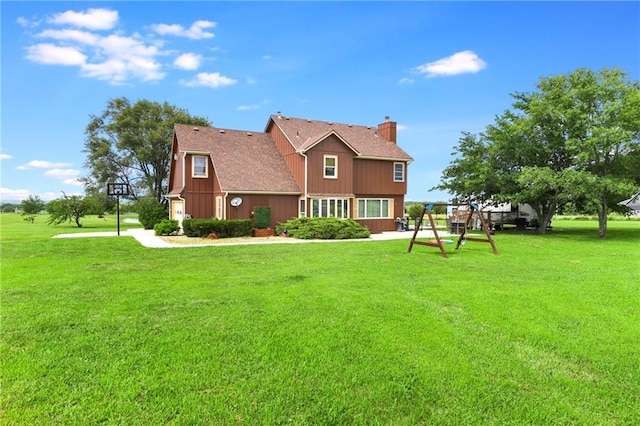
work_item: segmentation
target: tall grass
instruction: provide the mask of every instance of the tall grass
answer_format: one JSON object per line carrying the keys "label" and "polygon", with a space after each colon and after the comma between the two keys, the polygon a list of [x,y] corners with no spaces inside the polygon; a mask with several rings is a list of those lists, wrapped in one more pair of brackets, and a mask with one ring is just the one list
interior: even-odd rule
{"label": "tall grass", "polygon": [[[494,256],[488,244],[469,242],[444,260],[437,249],[417,245],[407,254],[408,240],[208,247],[148,250],[129,237],[78,239],[51,239],[55,233],[75,231],[72,227],[49,227],[39,217],[32,226],[14,215],[0,215],[2,246],[1,298],[2,420],[3,424],[409,424],[637,424],[640,420],[640,309],[640,223],[630,221],[610,223],[607,240],[597,240],[597,222],[555,221],[552,233],[542,236],[511,230],[494,235],[501,256]],[[113,222],[88,221],[83,230],[115,230]]]}

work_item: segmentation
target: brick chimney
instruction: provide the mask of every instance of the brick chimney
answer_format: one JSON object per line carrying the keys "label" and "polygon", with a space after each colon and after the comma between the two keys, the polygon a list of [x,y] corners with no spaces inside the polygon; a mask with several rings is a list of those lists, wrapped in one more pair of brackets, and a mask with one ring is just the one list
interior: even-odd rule
{"label": "brick chimney", "polygon": [[397,123],[393,121],[390,121],[389,116],[385,116],[385,122],[378,125],[378,132],[381,136],[390,141],[397,144]]}

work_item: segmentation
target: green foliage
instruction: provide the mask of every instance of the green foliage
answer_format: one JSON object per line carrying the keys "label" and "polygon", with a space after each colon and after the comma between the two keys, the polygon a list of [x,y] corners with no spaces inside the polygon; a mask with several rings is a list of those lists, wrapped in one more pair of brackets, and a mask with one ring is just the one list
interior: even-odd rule
{"label": "green foliage", "polygon": [[88,197],[84,197],[75,195],[69,196],[63,192],[63,197],[53,200],[47,204],[46,208],[50,215],[47,223],[57,225],[66,222],[74,222],[78,228],[82,227],[81,218],[87,215],[101,213],[101,206],[96,204],[95,199]]}
{"label": "green foliage", "polygon": [[410,204],[406,210],[406,214],[410,217],[408,218],[414,219],[422,214],[423,208],[423,204],[421,203],[412,203],[414,204]]}
{"label": "green foliage", "polygon": [[34,223],[36,215],[41,211],[45,209],[45,203],[36,195],[29,195],[27,199],[23,200],[20,205],[20,210],[21,208],[24,220],[30,223]]}
{"label": "green foliage", "polygon": [[185,219],[182,224],[185,235],[192,237],[199,237],[203,238],[214,232],[220,238],[242,237],[251,235],[253,227],[252,221],[248,219],[228,220],[221,220],[214,218],[212,219]]}
{"label": "green foliage", "polygon": [[185,110],[169,104],[142,100],[132,103],[125,96],[109,100],[103,113],[99,116],[91,115],[91,119],[86,128],[85,151],[87,155],[86,164],[92,175],[84,181],[88,191],[94,190],[104,193],[107,183],[113,181],[114,177],[119,177],[132,188],[134,199],[145,194],[154,198],[159,202],[163,202],[163,192],[168,176],[174,124],[178,123],[205,126],[212,125],[207,119],[191,115]]}
{"label": "green foliage", "polygon": [[308,218],[293,218],[286,222],[277,224],[276,229],[276,234],[282,234],[285,229],[289,237],[301,239],[347,239],[368,238],[370,235],[370,230],[351,219],[325,218]]}
{"label": "green foliage", "polygon": [[267,206],[256,206],[254,209],[254,227],[260,229],[268,229],[271,225],[271,208]]}
{"label": "green foliage", "polygon": [[[598,214],[600,226],[599,237],[605,237],[608,210],[617,210],[616,202],[627,197],[640,182],[640,176],[637,172],[640,168],[640,83],[630,80],[627,74],[617,69],[604,69],[597,71],[579,69],[570,74],[541,78],[533,93],[515,92],[512,108],[500,116],[478,136],[464,132],[453,154],[457,156],[443,172],[441,183],[436,189],[447,190],[462,201],[529,204],[536,212],[541,223],[546,223],[568,203],[582,211],[592,211]],[[540,227],[539,231],[544,233],[547,227]]]}
{"label": "green foliage", "polygon": [[180,228],[178,221],[176,220],[163,219],[161,222],[155,224],[153,228],[156,235],[161,235],[165,236],[172,235],[176,235]]}
{"label": "green foliage", "polygon": [[153,229],[155,225],[165,219],[168,219],[168,209],[161,203],[151,197],[146,197],[137,203],[140,224],[141,223],[145,229]]}

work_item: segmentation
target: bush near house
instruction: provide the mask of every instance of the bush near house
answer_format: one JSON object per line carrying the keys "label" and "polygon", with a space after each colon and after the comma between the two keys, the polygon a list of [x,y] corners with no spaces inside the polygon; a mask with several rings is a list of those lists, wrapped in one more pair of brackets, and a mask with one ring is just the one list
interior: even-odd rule
{"label": "bush near house", "polygon": [[164,205],[153,198],[145,198],[139,202],[139,220],[145,229],[154,229],[155,225],[165,219],[169,218],[168,210]]}
{"label": "bush near house", "polygon": [[162,221],[154,225],[154,230],[157,235],[166,235],[164,236],[172,235],[176,235],[180,228],[178,221],[176,220],[163,219]]}
{"label": "bush near house", "polygon": [[286,230],[288,236],[300,239],[345,239],[368,238],[370,235],[370,231],[352,219],[322,218],[294,218],[284,223],[279,223],[276,227],[276,234],[281,234]]}
{"label": "bush near house", "polygon": [[214,218],[212,219],[186,219],[182,222],[184,233],[189,237],[199,237],[203,238],[208,236],[209,234],[214,233],[220,238],[251,236],[253,226],[252,221],[248,219],[228,220],[221,220]]}

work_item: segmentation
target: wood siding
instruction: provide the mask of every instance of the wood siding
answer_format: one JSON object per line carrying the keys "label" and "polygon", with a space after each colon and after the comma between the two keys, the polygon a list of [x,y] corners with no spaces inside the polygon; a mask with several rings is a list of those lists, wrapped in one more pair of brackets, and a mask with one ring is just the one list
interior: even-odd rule
{"label": "wood siding", "polygon": [[304,156],[296,152],[294,148],[286,137],[276,125],[272,125],[270,131],[271,136],[275,142],[278,149],[284,159],[287,166],[290,171],[300,190],[304,192],[305,184],[305,164]]}
{"label": "wood siding", "polygon": [[[298,215],[298,196],[280,195],[244,194],[237,194],[229,193],[226,202],[227,219],[252,219],[255,207],[266,206],[271,207],[271,228],[275,229],[276,224],[280,222],[285,222]],[[241,205],[236,208],[230,205],[230,200],[235,197],[239,197],[243,200]]]}
{"label": "wood siding", "polygon": [[[174,189],[180,188],[184,186],[183,177],[183,168],[182,155],[178,153],[177,142],[174,137],[172,148],[172,156],[170,160],[170,167],[168,187],[170,191]],[[178,159],[174,159],[174,154],[178,155]]]}
{"label": "wood siding", "polygon": [[[354,193],[353,176],[354,153],[340,140],[335,135],[331,135],[307,152],[308,162],[308,193],[312,195],[315,194],[334,194],[338,196]],[[338,165],[337,179],[327,178],[324,177],[324,155],[334,155],[338,157],[337,167]]]}
{"label": "wood siding", "polygon": [[208,174],[208,178],[196,178],[192,177],[192,155],[188,154],[184,161],[186,183],[185,187],[184,196],[186,203],[184,213],[190,215],[194,218],[211,218],[215,216],[215,202],[214,187],[215,175],[212,164],[210,159],[207,160]]}
{"label": "wood siding", "polygon": [[404,182],[394,182],[394,161],[386,160],[376,160],[354,159],[353,164],[353,170],[354,192],[358,197],[386,194],[387,197],[394,195],[402,195],[406,194],[407,188],[406,178],[407,174],[407,166],[405,161],[405,177]]}

